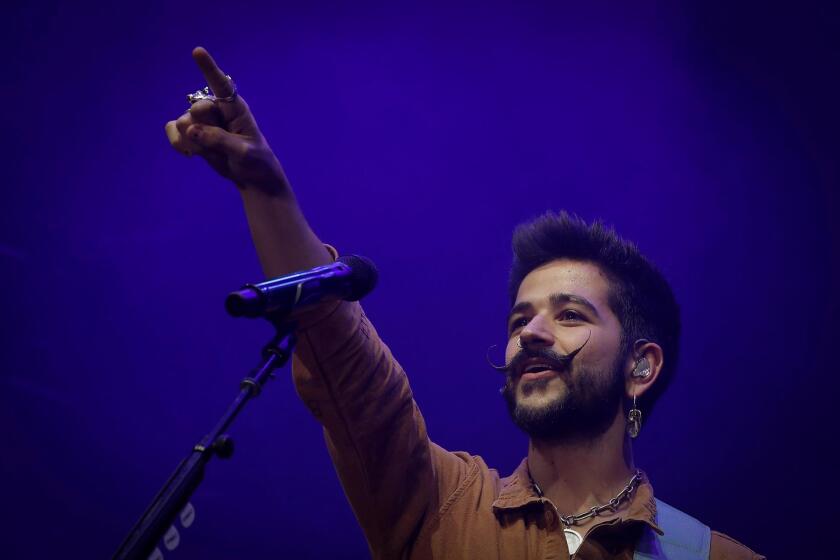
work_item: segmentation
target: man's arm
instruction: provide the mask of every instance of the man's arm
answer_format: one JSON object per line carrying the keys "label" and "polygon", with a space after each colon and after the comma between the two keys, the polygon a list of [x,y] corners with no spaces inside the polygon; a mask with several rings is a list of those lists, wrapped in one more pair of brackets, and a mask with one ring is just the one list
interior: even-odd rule
{"label": "man's arm", "polygon": [[[406,375],[383,343],[357,303],[341,302],[328,317],[299,332],[293,372],[296,389],[304,403],[323,426],[326,443],[346,495],[363,530],[374,558],[393,558],[402,556],[429,511],[436,511],[437,491],[433,462],[449,454],[434,448],[428,439],[423,419],[413,399]],[[446,473],[454,474],[450,467]]]}
{"label": "man's arm", "polygon": [[[453,491],[468,469],[468,458],[446,452],[429,442],[422,418],[413,399],[406,376],[356,303],[327,303],[302,318],[293,366],[295,384],[300,396],[324,428],[327,445],[347,495],[376,557],[401,556],[423,522]],[[245,101],[238,95],[230,101],[198,101],[188,112],[165,126],[171,144],[181,153],[201,155],[217,172],[235,183],[241,195],[255,246],[266,277],[273,277],[326,264],[335,258],[310,228],[296,201],[281,166],[260,131]],[[234,87],[205,50],[197,47],[192,53],[213,93],[220,98],[233,96]]]}
{"label": "man's arm", "polygon": [[[194,103],[186,113],[166,124],[166,133],[173,147],[186,155],[200,155],[221,175],[233,181],[241,195],[252,236],[263,270],[267,277],[273,277],[330,263],[332,257],[310,227],[297,204],[294,194],[279,162],[261,133],[245,100],[237,94],[232,101],[221,100],[214,102],[204,100]],[[234,94],[234,85],[219,68],[205,48],[197,47],[192,55],[216,97],[225,98]]]}

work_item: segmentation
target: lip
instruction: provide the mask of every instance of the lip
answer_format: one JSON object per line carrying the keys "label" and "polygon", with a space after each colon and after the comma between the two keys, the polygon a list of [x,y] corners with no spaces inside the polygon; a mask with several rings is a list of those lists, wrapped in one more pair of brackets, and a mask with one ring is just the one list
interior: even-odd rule
{"label": "lip", "polygon": [[560,374],[556,370],[548,369],[539,372],[523,373],[520,378],[521,382],[533,381],[542,379],[554,376]]}

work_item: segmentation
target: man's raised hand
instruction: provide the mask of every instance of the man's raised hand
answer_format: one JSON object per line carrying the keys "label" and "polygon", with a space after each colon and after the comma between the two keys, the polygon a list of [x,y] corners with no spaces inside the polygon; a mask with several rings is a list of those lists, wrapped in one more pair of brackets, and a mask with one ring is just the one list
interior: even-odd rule
{"label": "man's raised hand", "polygon": [[255,188],[270,194],[278,194],[289,187],[280,164],[262,135],[246,102],[235,90],[235,85],[219,68],[208,52],[201,47],[196,47],[192,54],[207,83],[217,100],[201,100],[192,104],[188,111],[175,120],[167,122],[165,128],[169,141],[174,148],[185,155],[199,154],[221,175],[231,180],[241,189]]}

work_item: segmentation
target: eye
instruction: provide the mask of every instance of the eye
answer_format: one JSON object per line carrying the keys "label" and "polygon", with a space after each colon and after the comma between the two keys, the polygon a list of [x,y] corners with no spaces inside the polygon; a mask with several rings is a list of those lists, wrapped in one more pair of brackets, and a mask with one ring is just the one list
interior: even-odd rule
{"label": "eye", "polygon": [[562,311],[558,317],[559,320],[564,321],[582,321],[585,319],[583,315],[577,311],[571,309],[567,309]]}
{"label": "eye", "polygon": [[511,335],[528,324],[529,319],[525,317],[520,317],[511,321],[509,328]]}

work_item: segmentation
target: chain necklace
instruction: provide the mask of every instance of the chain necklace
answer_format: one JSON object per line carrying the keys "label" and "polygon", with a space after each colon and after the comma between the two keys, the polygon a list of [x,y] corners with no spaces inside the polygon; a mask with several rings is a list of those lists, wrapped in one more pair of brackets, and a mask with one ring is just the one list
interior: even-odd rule
{"label": "chain necklace", "polygon": [[[633,493],[641,481],[643,476],[641,470],[637,469],[633,476],[624,489],[619,492],[616,496],[603,505],[595,506],[583,513],[575,515],[565,516],[560,515],[559,519],[564,526],[575,526],[590,518],[596,517],[607,511],[613,512],[617,511],[622,502],[628,499]],[[544,497],[543,491],[531,477],[531,482],[539,497]]]}
{"label": "chain necklace", "polygon": [[[558,514],[559,519],[564,527],[564,534],[566,538],[570,554],[574,555],[577,550],[582,543],[583,537],[576,531],[570,528],[578,525],[585,520],[596,517],[607,511],[616,512],[622,503],[630,498],[642,480],[642,471],[637,469],[634,475],[625,487],[614,497],[605,504],[598,506],[594,506],[586,512],[575,515],[565,516]],[[534,489],[540,498],[544,498],[544,493],[536,482],[531,477],[529,471],[529,477]]]}

